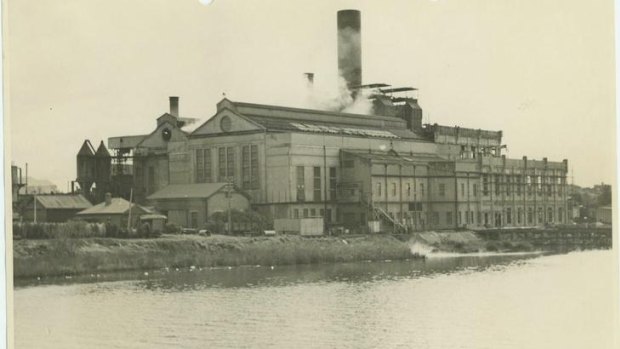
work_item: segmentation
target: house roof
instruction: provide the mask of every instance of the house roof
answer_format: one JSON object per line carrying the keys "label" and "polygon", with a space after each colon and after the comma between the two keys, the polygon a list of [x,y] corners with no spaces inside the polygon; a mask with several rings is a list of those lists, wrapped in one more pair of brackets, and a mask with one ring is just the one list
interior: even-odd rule
{"label": "house roof", "polygon": [[[130,204],[129,201],[122,198],[112,198],[110,204],[108,205],[104,202],[98,204],[77,213],[77,215],[103,215],[124,214],[128,212]],[[136,207],[143,211],[147,213],[152,213],[148,209],[132,203],[131,206]]]}
{"label": "house roof", "polygon": [[37,202],[43,207],[47,209],[86,209],[92,207],[92,205],[84,196],[80,195],[42,195],[36,197]]}
{"label": "house roof", "polygon": [[195,198],[208,198],[225,187],[228,183],[197,183],[193,184],[181,184],[169,185],[147,197],[148,200],[165,199]]}

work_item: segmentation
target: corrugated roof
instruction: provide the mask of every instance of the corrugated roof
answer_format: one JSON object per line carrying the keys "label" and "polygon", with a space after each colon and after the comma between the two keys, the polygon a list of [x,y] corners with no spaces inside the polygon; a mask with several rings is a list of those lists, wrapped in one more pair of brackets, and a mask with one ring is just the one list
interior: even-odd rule
{"label": "corrugated roof", "polygon": [[[77,213],[77,215],[90,215],[123,214],[127,213],[129,208],[129,201],[122,198],[112,198],[109,206],[104,202],[101,203],[84,210]],[[150,211],[136,204],[132,204],[132,207],[136,206],[142,210],[150,213]]]}
{"label": "corrugated roof", "polygon": [[366,159],[378,161],[398,162],[402,163],[425,162],[444,162],[451,161],[432,153],[397,153],[388,151],[386,152],[380,152],[374,151],[370,153],[368,151],[353,149],[342,149],[347,153]]}
{"label": "corrugated roof", "polygon": [[169,185],[147,197],[148,200],[165,199],[194,198],[207,198],[209,197],[224,187],[228,183],[197,183],[195,184],[183,184]]}
{"label": "corrugated roof", "polygon": [[297,120],[278,119],[253,116],[246,116],[251,120],[263,126],[271,131],[287,131],[316,133],[337,134],[355,136],[385,138],[425,139],[423,137],[407,129],[385,128],[380,128],[369,126],[363,126],[334,122],[301,122]]}
{"label": "corrugated roof", "polygon": [[92,207],[92,205],[86,198],[81,195],[42,195],[36,197],[39,204],[43,207],[47,209],[84,209]]}

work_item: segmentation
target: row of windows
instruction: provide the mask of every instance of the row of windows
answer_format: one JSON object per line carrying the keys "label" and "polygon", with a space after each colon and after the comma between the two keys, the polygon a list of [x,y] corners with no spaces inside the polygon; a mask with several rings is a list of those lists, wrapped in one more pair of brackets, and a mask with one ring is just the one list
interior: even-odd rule
{"label": "row of windows", "polygon": [[[322,200],[323,184],[323,179],[321,167],[316,166],[312,168],[312,200],[317,202]],[[302,202],[306,201],[305,174],[305,166],[296,166],[296,184],[297,201]],[[328,185],[329,199],[336,200],[337,178],[336,167],[329,167]]]}
{"label": "row of windows", "polygon": [[[513,213],[511,208],[507,208],[504,215],[500,212],[477,212],[474,216],[474,211],[458,211],[456,217],[456,222],[458,225],[467,224],[494,224],[498,225],[502,224],[502,219],[505,219],[505,224],[511,225],[514,224],[522,225],[525,219],[528,224],[559,223],[564,222],[564,208],[558,208],[556,217],[554,217],[554,209],[550,207],[545,211],[543,207],[539,207],[536,211],[536,222],[534,215],[534,210],[530,207],[527,212],[527,216],[524,218],[522,208],[518,208],[516,216],[513,218]],[[446,225],[454,225],[454,213],[451,211],[444,212]],[[440,224],[440,212],[431,212],[430,222],[436,225]],[[402,214],[398,213],[396,216],[400,219]],[[492,217],[494,217],[494,221],[490,222]],[[391,213],[390,214],[393,218],[395,215]]]}
{"label": "row of windows", "polygon": [[[195,149],[196,179],[196,183],[214,182],[213,172],[213,163],[212,154],[214,149],[217,151],[217,162],[218,166],[217,175],[217,182],[226,182],[231,178],[235,178],[236,160],[236,151],[235,147],[218,147],[216,148]],[[243,145],[241,148],[241,183],[243,189],[259,189],[258,155],[258,145]]]}

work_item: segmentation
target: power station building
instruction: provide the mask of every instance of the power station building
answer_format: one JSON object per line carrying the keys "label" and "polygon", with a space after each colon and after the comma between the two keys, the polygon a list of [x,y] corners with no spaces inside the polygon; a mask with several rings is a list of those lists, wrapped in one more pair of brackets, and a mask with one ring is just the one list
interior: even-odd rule
{"label": "power station building", "polygon": [[[109,159],[111,167],[107,188],[115,188],[117,195],[127,197],[130,187],[137,202],[158,205],[153,201],[163,189],[169,194],[174,186],[233,182],[236,191],[242,192],[252,208],[274,219],[298,219],[323,217],[327,226],[341,226],[366,232],[379,220],[384,231],[419,231],[437,229],[532,226],[567,223],[567,160],[556,162],[524,158],[508,159],[503,153],[502,132],[422,123],[422,110],[415,98],[399,96],[413,88],[391,88],[385,84],[361,85],[361,58],[359,12],[347,10],[338,12],[339,68],[355,98],[370,98],[374,110],[367,115],[236,102],[225,98],[218,103],[216,114],[192,132],[183,131],[184,121],[179,116],[178,97],[170,97],[170,112],[159,117],[154,131],[145,135],[112,137],[107,141],[112,154],[92,149],[81,151],[91,157]],[[202,225],[209,217],[202,206],[180,205],[186,213],[175,213],[176,221],[183,226]],[[192,201],[201,200],[192,194]]]}

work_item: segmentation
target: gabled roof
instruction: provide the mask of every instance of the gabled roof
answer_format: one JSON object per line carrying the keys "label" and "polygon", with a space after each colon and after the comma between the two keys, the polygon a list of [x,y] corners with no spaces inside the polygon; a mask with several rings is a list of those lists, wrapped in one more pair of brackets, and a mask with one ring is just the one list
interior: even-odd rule
{"label": "gabled roof", "polygon": [[82,145],[77,155],[80,156],[93,156],[95,153],[95,151],[92,145],[89,140],[85,140]]}
{"label": "gabled roof", "polygon": [[[167,199],[176,199],[199,198],[209,198],[214,194],[224,189],[227,183],[196,183],[192,184],[181,184],[169,185],[147,197],[148,200]],[[235,191],[239,191],[236,187]]]}
{"label": "gabled roof", "polygon": [[[351,136],[381,138],[395,138],[429,140],[424,136],[407,129],[405,120],[396,117],[376,115],[355,114],[329,111],[247,103],[235,102],[224,99],[217,104],[218,113],[193,132],[192,136],[199,136],[205,133],[208,124],[217,123],[221,114],[229,113],[260,127],[255,131],[296,132],[330,134],[337,134],[345,136]],[[210,133],[224,133],[217,126]]]}
{"label": "gabled roof", "polygon": [[109,152],[105,146],[103,141],[102,140],[95,154],[98,157],[104,157],[108,158],[111,157],[111,156]]}
{"label": "gabled roof", "polygon": [[92,207],[92,205],[84,196],[80,195],[40,195],[36,197],[37,202],[43,207],[47,209],[86,209]]}
{"label": "gabled roof", "polygon": [[[130,206],[129,201],[122,198],[112,198],[110,204],[106,205],[105,201],[82,211],[78,212],[77,215],[102,215],[125,214],[128,212]],[[136,207],[144,212],[151,212],[145,208],[138,205],[132,202],[131,206]]]}

